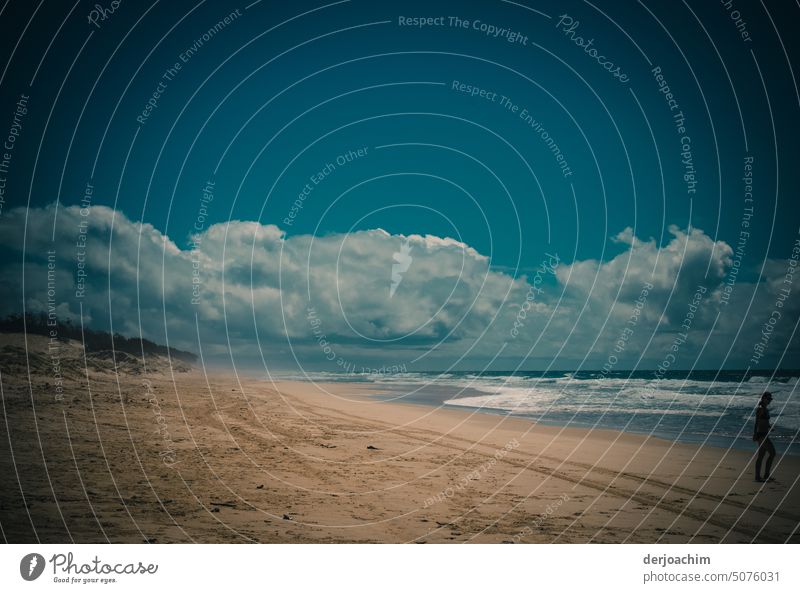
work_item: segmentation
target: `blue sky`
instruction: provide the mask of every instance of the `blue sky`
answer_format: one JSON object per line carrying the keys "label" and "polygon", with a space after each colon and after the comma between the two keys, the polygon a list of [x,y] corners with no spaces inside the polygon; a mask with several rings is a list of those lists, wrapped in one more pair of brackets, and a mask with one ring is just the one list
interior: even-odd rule
{"label": "blue sky", "polygon": [[[13,159],[0,220],[8,274],[31,274],[24,296],[15,281],[4,287],[5,313],[42,304],[40,267],[48,241],[57,247],[63,280],[59,290],[63,316],[75,316],[81,305],[94,326],[122,328],[198,350],[196,323],[209,331],[200,341],[223,360],[232,348],[245,365],[328,366],[302,312],[311,302],[326,313],[327,339],[349,358],[375,366],[388,359],[432,367],[595,367],[604,360],[642,283],[654,277],[659,288],[637,337],[645,355],[625,363],[650,367],[660,359],[698,281],[710,290],[694,341],[681,352],[681,365],[747,367],[759,330],[771,311],[797,236],[797,135],[796,42],[787,24],[796,16],[791,6],[742,5],[748,41],[721,3],[693,2],[679,8],[662,3],[507,2],[263,3],[247,7],[231,3],[156,3],[149,8],[124,4],[98,27],[87,22],[88,3],[64,20],[70,7],[53,4],[20,36],[32,9],[13,1],[0,27],[6,56],[15,51],[0,87],[4,112],[11,115],[22,92],[31,97]],[[95,247],[92,298],[78,304],[72,296],[75,211],[89,182],[94,189],[88,222]],[[509,343],[507,325],[517,317],[533,276],[547,254],[559,254],[559,272],[547,274],[538,317]],[[797,367],[797,288],[770,346],[770,363]],[[416,246],[405,284],[390,301],[382,293],[403,240]],[[202,262],[203,307],[190,303],[193,258]],[[754,205],[742,258],[735,257],[746,206]],[[753,203],[745,202],[744,161],[753,157]],[[481,24],[525,35],[526,43],[488,35]],[[399,17],[436,17],[442,25],[402,26]],[[724,286],[737,269],[733,303],[719,305]],[[615,63],[629,78],[624,83],[600,64],[597,55]],[[658,67],[674,96],[673,110],[652,71]],[[237,8],[237,14],[198,47],[197,40]],[[109,292],[124,286],[140,299],[109,299]],[[144,124],[136,120],[151,99],[156,103]],[[202,200],[208,181],[213,181],[213,200]],[[19,225],[40,229],[45,235],[23,234]],[[263,343],[263,356],[254,356],[253,339]],[[181,66],[167,81],[163,74],[177,62]],[[458,89],[459,82],[477,90],[475,96]],[[190,250],[195,235],[202,257]],[[453,27],[451,15],[469,23]]]}

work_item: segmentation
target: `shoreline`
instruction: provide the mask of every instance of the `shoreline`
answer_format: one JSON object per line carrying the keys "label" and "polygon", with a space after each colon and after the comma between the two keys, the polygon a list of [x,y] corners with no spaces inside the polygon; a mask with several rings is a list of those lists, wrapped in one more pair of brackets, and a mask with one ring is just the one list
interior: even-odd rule
{"label": "shoreline", "polygon": [[[363,394],[349,393],[350,398],[363,399],[363,403],[376,401],[385,406],[405,406],[432,411],[434,416],[444,412],[461,418],[463,423],[473,421],[480,422],[481,417],[497,419],[496,428],[506,430],[511,428],[526,433],[545,433],[556,432],[558,436],[566,436],[574,439],[596,437],[603,441],[612,441],[633,439],[642,445],[655,442],[661,446],[669,448],[680,447],[687,447],[693,450],[711,448],[726,452],[747,453],[748,449],[744,447],[731,449],[710,443],[686,441],[674,439],[661,435],[597,426],[584,426],[576,423],[568,425],[506,412],[501,409],[479,408],[471,406],[461,406],[443,403],[439,405],[417,401],[387,401],[379,398],[382,394],[367,384],[339,382],[332,383],[320,382],[315,385],[334,391],[343,386],[349,389],[367,392]],[[293,381],[275,381],[274,385],[291,388],[307,382]],[[751,447],[748,457],[755,454],[755,447]],[[429,416],[423,413],[422,417]],[[506,424],[510,426],[500,426]]]}
{"label": "shoreline", "polygon": [[[470,409],[480,413],[502,416],[511,416],[529,421],[534,425],[538,424],[557,428],[562,427],[567,428],[571,427],[581,430],[591,431],[595,430],[626,434],[642,437],[646,439],[658,439],[671,443],[723,449],[733,449],[738,451],[755,453],[756,447],[750,439],[724,436],[711,436],[704,439],[699,435],[695,438],[673,438],[668,432],[649,432],[634,430],[594,426],[588,423],[584,424],[579,421],[574,421],[569,425],[545,419],[539,419],[520,414],[512,414],[500,409],[476,408],[469,406],[457,406],[450,404],[444,404],[449,409]],[[800,452],[795,452],[789,447],[785,447],[779,454],[795,456],[800,456]],[[779,449],[783,442],[775,444]],[[730,445],[726,446],[725,441],[730,441]]]}
{"label": "shoreline", "polygon": [[[750,438],[726,435],[702,435],[686,436],[686,434],[676,435],[664,429],[648,431],[634,428],[616,428],[601,424],[599,420],[594,422],[572,418],[565,422],[529,414],[512,412],[505,409],[487,406],[481,407],[448,403],[450,401],[470,397],[465,391],[471,391],[480,396],[487,396],[492,394],[479,388],[481,387],[452,388],[459,391],[457,397],[451,398],[440,394],[427,400],[418,397],[404,401],[398,397],[389,401],[381,399],[385,396],[394,396],[401,392],[378,384],[356,383],[354,385],[372,385],[373,393],[369,396],[383,402],[430,407],[437,409],[460,410],[467,412],[486,414],[494,416],[519,418],[536,425],[592,431],[596,430],[635,435],[646,438],[655,438],[678,444],[721,448],[753,453],[756,448]],[[780,454],[800,457],[800,442],[786,442],[783,438],[772,436]]]}

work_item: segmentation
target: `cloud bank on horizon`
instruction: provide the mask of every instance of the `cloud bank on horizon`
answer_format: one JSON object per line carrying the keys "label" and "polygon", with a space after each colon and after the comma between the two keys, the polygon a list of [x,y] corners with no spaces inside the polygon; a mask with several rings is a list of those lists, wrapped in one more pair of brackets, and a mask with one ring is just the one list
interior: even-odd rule
{"label": "cloud bank on horizon", "polygon": [[[317,236],[288,234],[276,225],[237,220],[211,226],[189,239],[188,249],[149,224],[135,221],[102,205],[85,212],[74,206],[51,206],[9,210],[0,222],[0,246],[10,254],[2,263],[4,278],[19,280],[2,284],[4,315],[25,311],[52,311],[60,318],[128,335],[136,335],[202,353],[207,362],[235,361],[237,366],[342,370],[404,365],[408,370],[548,368],[653,368],[667,361],[672,368],[771,368],[797,359],[796,352],[787,351],[800,311],[797,290],[780,300],[790,260],[765,260],[760,281],[746,281],[738,266],[732,246],[697,229],[669,228],[670,238],[663,245],[636,237],[631,227],[610,238],[623,250],[610,260],[569,260],[568,254],[542,254],[542,265],[523,275],[493,268],[490,259],[463,242],[444,237],[390,234],[380,229]],[[776,302],[781,302],[781,319],[770,321]],[[402,251],[402,274],[396,266]]]}

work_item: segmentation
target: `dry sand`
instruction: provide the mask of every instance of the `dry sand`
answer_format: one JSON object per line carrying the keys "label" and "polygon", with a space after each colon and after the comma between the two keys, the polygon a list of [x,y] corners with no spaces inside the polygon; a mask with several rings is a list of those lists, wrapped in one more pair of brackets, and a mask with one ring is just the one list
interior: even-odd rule
{"label": "dry sand", "polygon": [[686,445],[614,432],[544,427],[516,418],[379,401],[369,398],[364,385],[288,382],[276,383],[182,368],[173,371],[164,359],[148,359],[147,367],[126,356],[123,371],[115,374],[110,354],[87,356],[75,342],[63,346],[60,355],[65,397],[57,400],[44,338],[28,336],[27,359],[21,336],[0,335],[2,388],[0,525],[5,542],[415,542],[419,543],[502,542],[800,542],[799,458],[778,458],[778,484],[759,485],[752,480],[752,455],[747,452]]}

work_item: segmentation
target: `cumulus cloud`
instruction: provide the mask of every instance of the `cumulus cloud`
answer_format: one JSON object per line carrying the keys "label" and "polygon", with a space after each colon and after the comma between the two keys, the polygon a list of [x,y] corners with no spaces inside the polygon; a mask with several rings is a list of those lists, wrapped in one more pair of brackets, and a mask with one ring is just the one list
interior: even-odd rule
{"label": "cumulus cloud", "polygon": [[[706,331],[715,323],[715,340],[729,339],[735,329],[736,313],[748,304],[758,285],[740,283],[721,324],[717,318],[720,288],[731,265],[732,248],[723,241],[715,241],[701,230],[670,227],[671,239],[664,245],[637,238],[632,229],[624,229],[611,239],[627,248],[611,260],[562,262],[553,272],[550,283],[532,290],[532,276],[516,278],[493,268],[489,259],[468,245],[447,237],[390,234],[380,229],[315,236],[289,236],[278,226],[244,220],[217,224],[177,242],[149,224],[132,221],[123,214],[98,205],[86,213],[74,206],[45,208],[9,210],[0,221],[0,246],[11,255],[3,263],[2,314],[33,310],[56,306],[59,319],[84,317],[84,321],[128,335],[138,335],[202,353],[209,358],[231,356],[255,362],[262,353],[266,361],[297,359],[310,366],[330,364],[321,344],[365,365],[412,360],[420,356],[428,367],[443,368],[463,356],[466,365],[481,366],[501,352],[506,363],[530,353],[535,360],[550,360],[558,350],[566,361],[599,360],[614,341],[643,285],[652,286],[635,343],[652,346],[652,360],[684,319],[688,304],[699,285],[707,289],[703,306],[694,319],[693,331]],[[765,279],[755,300],[764,307],[774,296],[778,280]],[[85,262],[86,291],[76,296],[79,254]],[[770,262],[768,272],[779,276],[781,262]],[[55,301],[48,302],[48,281],[55,284]],[[534,293],[537,297],[521,316],[522,304]],[[740,360],[748,351],[742,344],[735,351]],[[406,257],[400,273],[391,267]],[[512,335],[515,320],[519,331]]]}
{"label": "cumulus cloud", "polygon": [[722,281],[731,262],[732,248],[723,241],[714,241],[700,229],[682,230],[673,225],[668,228],[671,238],[664,246],[659,246],[654,239],[643,241],[634,237],[632,229],[626,228],[613,239],[630,247],[609,261],[585,260],[558,268],[560,281],[569,283],[572,290],[588,295],[595,301],[610,303],[617,299],[626,301],[638,294],[642,285],[647,282],[656,286],[655,294],[663,304],[668,300],[681,301],[700,284],[714,288]]}
{"label": "cumulus cloud", "polygon": [[[132,335],[143,331],[146,336],[190,348],[196,333],[196,318],[210,347],[249,342],[257,335],[271,344],[289,340],[302,349],[309,342],[318,350],[310,321],[312,311],[329,341],[370,346],[389,345],[402,341],[406,345],[449,343],[476,336],[502,313],[507,297],[523,289],[523,282],[491,270],[488,259],[466,245],[452,239],[417,235],[393,236],[380,229],[318,237],[296,236],[288,238],[279,227],[237,220],[215,225],[189,238],[189,247],[183,249],[153,226],[129,220],[124,214],[98,205],[85,217],[77,206],[58,208],[54,205],[43,209],[13,210],[0,222],[0,244],[17,253],[4,267],[6,276],[21,281],[13,288],[8,284],[3,299],[4,314],[18,312],[23,297],[20,291],[24,272],[26,308],[33,310],[46,308],[48,252],[56,252],[55,282],[61,317],[92,319],[96,325]],[[393,259],[403,243],[410,245],[412,261],[393,297],[389,297]],[[82,296],[76,296],[79,251],[84,254],[87,287]],[[26,225],[25,264],[21,263],[23,231]],[[75,245],[83,232],[86,247]]]}

